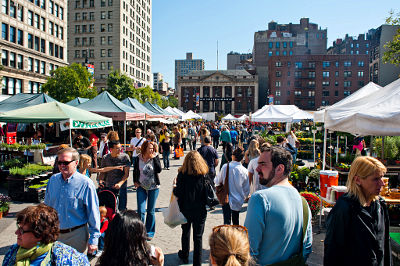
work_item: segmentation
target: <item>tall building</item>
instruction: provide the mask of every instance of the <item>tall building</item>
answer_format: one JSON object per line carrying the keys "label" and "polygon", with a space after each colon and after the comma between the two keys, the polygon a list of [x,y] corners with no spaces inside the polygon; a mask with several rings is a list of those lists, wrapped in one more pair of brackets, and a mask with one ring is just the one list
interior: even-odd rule
{"label": "tall building", "polygon": [[255,64],[259,82],[259,107],[266,103],[268,94],[268,61],[271,56],[292,56],[310,54],[326,54],[327,38],[327,30],[319,28],[318,24],[310,23],[308,18],[300,18],[300,24],[279,24],[273,21],[268,24],[268,29],[263,31],[259,31],[254,34],[253,59],[253,63]]}
{"label": "tall building", "polygon": [[344,39],[338,39],[334,41],[332,46],[328,48],[327,53],[328,54],[367,54],[367,56],[370,52],[370,46],[371,44],[370,35],[366,34],[359,34],[357,38],[350,36],[347,33]]}
{"label": "tall building", "polygon": [[191,110],[199,112],[217,112],[220,114],[247,114],[256,110],[255,104],[258,100],[258,85],[257,76],[252,75],[244,70],[224,70],[220,71],[214,70],[204,70],[200,71],[193,71],[185,75],[178,77],[178,93],[179,105],[185,111]]}
{"label": "tall building", "polygon": [[240,53],[231,51],[231,52],[227,54],[227,68],[228,70],[241,69],[246,69],[246,63],[248,63],[252,59],[253,55],[252,53]]}
{"label": "tall building", "polygon": [[400,26],[390,25],[383,25],[375,29],[371,29],[368,33],[370,36],[371,41],[370,56],[370,65],[369,63],[370,71],[370,80],[377,84],[381,86],[385,86],[390,83],[399,78],[400,72],[400,67],[394,65],[389,63],[383,63],[382,58],[386,49],[384,46],[386,43],[393,40],[393,36],[397,34],[397,30],[398,30]]}
{"label": "tall building", "polygon": [[161,73],[157,72],[153,73],[153,88],[154,90],[159,92],[166,93],[168,90],[168,83],[163,81],[163,76]]}
{"label": "tall building", "polygon": [[272,56],[269,61],[269,77],[270,97],[273,97],[274,104],[280,105],[293,104],[302,109],[311,110],[315,110],[322,106],[332,105],[353,93],[368,83],[368,72],[369,68],[368,63],[369,59],[368,55],[301,55],[292,57],[278,56]]}
{"label": "tall building", "polygon": [[183,76],[194,70],[204,70],[204,65],[205,67],[204,60],[202,59],[193,59],[193,57],[192,53],[186,53],[186,59],[176,60],[175,61],[175,89],[177,89],[178,83],[177,85],[178,80],[178,76]]}
{"label": "tall building", "polygon": [[68,59],[69,63],[75,62],[80,63],[88,62],[94,65],[94,70],[95,86],[98,88],[105,88],[107,76],[112,69],[116,70],[118,69],[132,78],[136,86],[140,87],[145,86],[152,86],[151,57],[151,38],[152,22],[151,13],[152,7],[151,0],[133,0],[125,1],[103,0],[76,0],[70,2],[68,6]]}
{"label": "tall building", "polygon": [[1,56],[3,70],[0,70],[0,77],[2,77],[2,86],[1,94],[14,94],[22,92],[27,93],[38,93],[42,84],[44,84],[51,71],[61,66],[67,66],[67,57],[66,53],[67,41],[66,31],[67,25],[67,2],[59,0],[37,0],[33,1],[23,0],[16,1],[8,0],[2,0],[0,20],[2,31],[0,42]]}

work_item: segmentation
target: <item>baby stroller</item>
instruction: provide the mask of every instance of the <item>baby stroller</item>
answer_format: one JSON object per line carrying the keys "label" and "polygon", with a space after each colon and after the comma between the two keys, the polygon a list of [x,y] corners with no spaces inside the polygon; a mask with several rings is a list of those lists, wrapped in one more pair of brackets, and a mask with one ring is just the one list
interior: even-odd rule
{"label": "baby stroller", "polygon": [[109,221],[112,221],[116,213],[118,204],[118,198],[115,193],[111,190],[107,188],[105,188],[98,190],[99,207],[100,206],[105,206],[107,210],[107,214],[106,216]]}

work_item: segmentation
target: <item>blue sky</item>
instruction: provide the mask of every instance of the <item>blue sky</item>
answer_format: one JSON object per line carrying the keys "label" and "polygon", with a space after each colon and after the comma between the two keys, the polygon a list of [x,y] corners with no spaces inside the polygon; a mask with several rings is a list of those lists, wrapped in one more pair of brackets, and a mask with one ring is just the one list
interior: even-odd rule
{"label": "blue sky", "polygon": [[298,24],[301,17],[310,17],[310,22],[318,24],[322,29],[328,28],[328,48],[335,39],[344,37],[346,33],[352,36],[367,32],[371,28],[375,28],[383,24],[391,9],[400,13],[399,0],[310,0],[306,1],[300,0],[279,1],[261,0],[152,0],[152,72],[161,72],[164,76],[164,81],[168,82],[170,86],[174,88],[174,65],[175,59],[184,59],[187,52],[193,52],[193,58],[205,59],[205,69],[212,70],[216,69],[217,62],[216,55],[217,39],[219,50],[219,69],[226,69],[226,56],[230,51],[243,52],[252,52],[254,32],[267,29],[268,22],[273,20],[281,24],[294,23]]}

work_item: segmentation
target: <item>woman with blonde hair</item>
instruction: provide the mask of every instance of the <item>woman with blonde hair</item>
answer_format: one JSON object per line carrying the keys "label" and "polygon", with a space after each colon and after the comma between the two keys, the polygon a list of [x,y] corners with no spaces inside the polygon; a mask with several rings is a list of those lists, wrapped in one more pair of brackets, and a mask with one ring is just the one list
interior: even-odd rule
{"label": "woman with blonde hair", "polygon": [[253,262],[250,253],[250,246],[247,233],[247,229],[245,227],[238,225],[233,226],[229,225],[222,225],[220,226],[214,227],[209,239],[210,251],[210,260],[212,266],[245,266],[249,265]]}
{"label": "woman with blonde hair", "polygon": [[202,236],[204,232],[205,221],[207,216],[206,205],[206,182],[209,182],[207,175],[209,171],[207,164],[198,151],[190,151],[186,156],[182,165],[178,170],[178,174],[175,188],[173,190],[174,195],[177,197],[180,210],[187,220],[187,223],[182,225],[182,234],[181,239],[182,249],[178,253],[179,258],[186,264],[188,263],[189,252],[190,248],[190,230],[193,226],[193,240],[194,244],[193,259],[193,265],[201,265],[202,249]]}
{"label": "woman with blonde hair", "polygon": [[256,139],[251,140],[251,141],[247,150],[245,153],[244,165],[247,166],[251,160],[260,156],[259,143]]}
{"label": "woman with blonde hair", "polygon": [[78,165],[78,170],[81,174],[85,175],[90,178],[91,177],[91,173],[97,173],[108,172],[112,170],[119,170],[123,171],[124,167],[125,166],[114,166],[99,168],[92,168],[91,165],[92,159],[89,155],[85,154],[81,154],[80,157]]}
{"label": "woman with blonde hair", "polygon": [[383,199],[379,197],[380,192],[384,184],[382,179],[386,171],[386,167],[378,160],[372,157],[366,156],[360,156],[355,159],[351,166],[347,182],[348,193],[340,197],[330,213],[327,220],[327,228],[324,251],[324,265],[378,265],[387,266],[392,265],[391,256],[391,250],[389,234],[389,219],[386,205]]}

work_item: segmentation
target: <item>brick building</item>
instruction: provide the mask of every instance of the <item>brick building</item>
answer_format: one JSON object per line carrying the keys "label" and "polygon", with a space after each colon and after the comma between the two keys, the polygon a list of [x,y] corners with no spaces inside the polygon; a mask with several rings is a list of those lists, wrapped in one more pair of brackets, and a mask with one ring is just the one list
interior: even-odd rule
{"label": "brick building", "polygon": [[199,112],[217,112],[220,114],[247,114],[258,109],[255,103],[258,101],[258,87],[257,76],[252,75],[244,70],[224,70],[220,71],[214,70],[203,70],[201,71],[193,71],[183,76],[179,76],[177,86],[178,91],[179,105],[185,111],[191,110]]}
{"label": "brick building", "polygon": [[367,54],[367,56],[370,52],[370,47],[371,43],[370,36],[369,34],[359,34],[357,38],[350,36],[347,33],[344,39],[338,39],[334,41],[332,46],[328,48],[327,53],[328,54]]}
{"label": "brick building", "polygon": [[269,80],[270,96],[273,96],[274,104],[293,104],[302,109],[311,110],[315,110],[321,106],[331,105],[351,94],[368,83],[368,72],[369,68],[368,63],[369,59],[368,55],[304,55],[291,57],[279,56],[272,56],[269,61]]}

